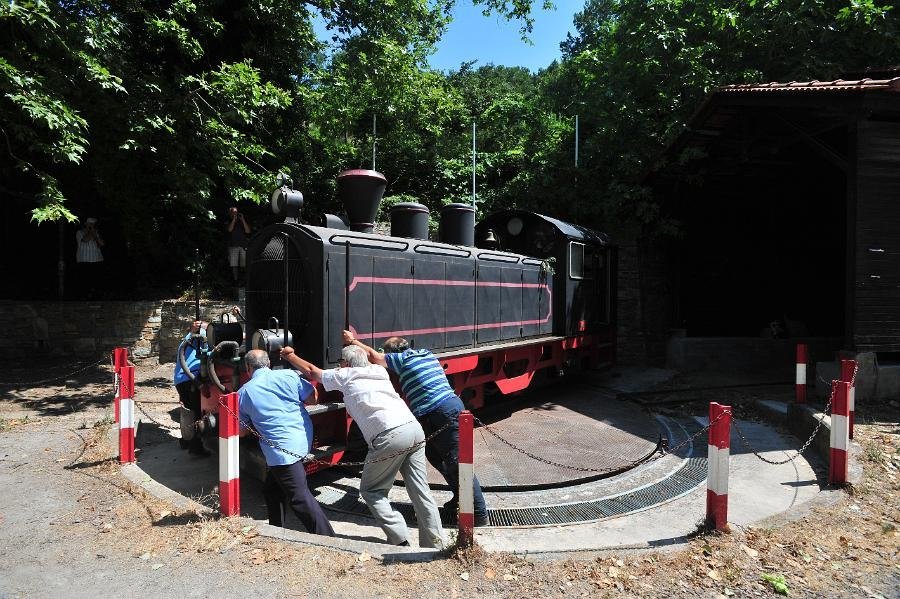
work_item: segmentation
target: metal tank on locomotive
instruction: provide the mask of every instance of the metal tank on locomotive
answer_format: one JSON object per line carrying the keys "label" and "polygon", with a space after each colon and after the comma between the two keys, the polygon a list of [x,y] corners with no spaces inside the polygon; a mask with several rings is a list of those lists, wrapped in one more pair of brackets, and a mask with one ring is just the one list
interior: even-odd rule
{"label": "metal tank on locomotive", "polygon": [[[441,210],[439,241],[428,240],[428,208],[414,203],[397,204],[391,211],[391,236],[374,233],[374,223],[387,181],[380,172],[353,169],[338,176],[338,191],[348,215],[346,220],[327,214],[321,227],[301,223],[302,194],[284,186],[273,194],[273,208],[285,221],[263,229],[250,242],[247,252],[246,347],[269,350],[273,364],[278,364],[278,350],[287,342],[303,357],[324,368],[338,366],[342,347],[342,330],[349,327],[361,341],[377,348],[392,335],[406,337],[414,348],[428,348],[436,354],[457,393],[473,410],[483,406],[487,396],[513,394],[526,388],[541,371],[555,377],[571,367],[609,367],[615,358],[615,277],[616,249],[604,234],[532,212],[515,209],[492,214],[476,226],[472,206],[451,203]],[[349,421],[337,396],[312,409],[318,456],[334,462],[340,459]],[[221,389],[206,389],[204,404],[216,401]]]}

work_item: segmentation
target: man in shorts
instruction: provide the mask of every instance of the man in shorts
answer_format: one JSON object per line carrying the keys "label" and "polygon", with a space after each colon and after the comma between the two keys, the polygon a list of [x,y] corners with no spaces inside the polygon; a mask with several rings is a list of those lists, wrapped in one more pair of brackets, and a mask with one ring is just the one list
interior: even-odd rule
{"label": "man in shorts", "polygon": [[250,227],[243,214],[238,211],[236,207],[229,208],[230,221],[227,228],[229,236],[229,262],[232,272],[235,285],[239,284],[241,272],[246,266],[246,246],[248,237],[251,231]]}

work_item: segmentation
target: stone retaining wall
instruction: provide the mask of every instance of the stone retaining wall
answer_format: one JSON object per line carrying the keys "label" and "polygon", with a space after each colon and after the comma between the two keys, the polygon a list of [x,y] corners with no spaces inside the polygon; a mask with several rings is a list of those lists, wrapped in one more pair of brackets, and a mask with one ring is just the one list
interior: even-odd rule
{"label": "stone retaining wall", "polygon": [[[162,362],[173,361],[178,343],[185,333],[194,317],[194,302],[162,301],[132,301],[72,302],[37,301],[31,302],[0,301],[0,358],[19,359],[25,351],[41,355],[90,357],[99,356],[117,346],[130,346],[133,358],[145,358],[159,356]],[[206,320],[216,318],[231,307],[231,303],[215,302],[201,302],[201,317]]]}

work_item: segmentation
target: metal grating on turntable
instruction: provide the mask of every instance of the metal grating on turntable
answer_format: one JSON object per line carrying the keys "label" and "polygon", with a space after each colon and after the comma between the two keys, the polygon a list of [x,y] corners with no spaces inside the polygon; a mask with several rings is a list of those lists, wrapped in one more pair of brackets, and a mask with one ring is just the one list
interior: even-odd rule
{"label": "metal grating on turntable", "polygon": [[[649,485],[618,495],[585,502],[525,508],[489,509],[489,524],[496,527],[535,526],[587,522],[638,511],[681,496],[689,492],[705,480],[707,471],[705,455],[694,455],[702,452],[691,448],[691,456],[687,457],[680,468],[665,478]],[[352,488],[337,489],[331,486],[318,488],[318,500],[329,509],[368,516],[368,509],[361,500],[357,490]],[[415,524],[415,515],[411,503],[393,503],[393,507],[399,511],[410,525]],[[694,421],[681,423],[689,435],[700,429]]]}

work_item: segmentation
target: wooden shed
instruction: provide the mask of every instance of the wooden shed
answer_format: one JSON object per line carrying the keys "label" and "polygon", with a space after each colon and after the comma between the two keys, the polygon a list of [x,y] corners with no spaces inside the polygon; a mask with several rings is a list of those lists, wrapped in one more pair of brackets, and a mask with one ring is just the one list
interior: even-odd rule
{"label": "wooden shed", "polygon": [[857,352],[875,352],[885,361],[900,359],[900,69],[884,69],[856,79],[724,86],[712,93],[691,118],[687,129],[668,150],[666,162],[648,180],[670,214],[684,224],[684,235],[672,257],[672,300],[670,322],[687,336],[765,337],[767,327],[788,337],[837,338],[841,349]]}

